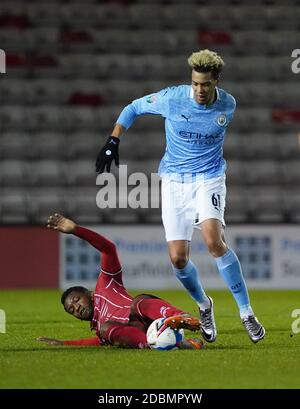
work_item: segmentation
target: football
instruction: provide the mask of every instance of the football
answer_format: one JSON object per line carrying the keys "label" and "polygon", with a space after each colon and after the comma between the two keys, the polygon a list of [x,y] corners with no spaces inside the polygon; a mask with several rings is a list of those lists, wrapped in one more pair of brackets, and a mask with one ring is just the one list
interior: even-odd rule
{"label": "football", "polygon": [[147,331],[147,341],[151,349],[162,350],[173,350],[178,348],[178,344],[184,340],[184,333],[183,329],[178,330],[174,330],[164,325],[165,318],[159,318],[152,322]]}

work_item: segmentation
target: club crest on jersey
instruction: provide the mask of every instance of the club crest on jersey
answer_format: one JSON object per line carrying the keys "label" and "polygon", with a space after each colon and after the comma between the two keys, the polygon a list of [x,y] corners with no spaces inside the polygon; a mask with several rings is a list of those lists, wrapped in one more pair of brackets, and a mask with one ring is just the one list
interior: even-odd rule
{"label": "club crest on jersey", "polygon": [[226,125],[227,121],[226,115],[222,114],[220,116],[219,115],[217,119],[217,123],[219,126],[223,126]]}
{"label": "club crest on jersey", "polygon": [[156,95],[152,95],[148,97],[146,101],[148,102],[146,103],[155,103],[157,101],[157,97]]}

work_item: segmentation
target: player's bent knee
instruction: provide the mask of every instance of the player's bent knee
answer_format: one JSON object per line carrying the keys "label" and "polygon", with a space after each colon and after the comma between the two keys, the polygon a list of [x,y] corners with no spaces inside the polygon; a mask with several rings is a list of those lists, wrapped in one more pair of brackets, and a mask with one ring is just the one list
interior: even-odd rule
{"label": "player's bent knee", "polygon": [[179,269],[183,269],[186,265],[188,261],[188,257],[184,255],[173,255],[175,256],[171,256],[171,261],[174,267],[178,268]]}

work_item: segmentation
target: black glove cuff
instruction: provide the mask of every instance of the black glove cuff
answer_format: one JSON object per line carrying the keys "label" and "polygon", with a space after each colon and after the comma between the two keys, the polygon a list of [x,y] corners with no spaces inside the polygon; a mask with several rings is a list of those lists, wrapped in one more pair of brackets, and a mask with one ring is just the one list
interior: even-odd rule
{"label": "black glove cuff", "polygon": [[110,136],[107,141],[107,143],[110,143],[112,139],[115,143],[119,144],[120,142],[120,138],[118,137]]}

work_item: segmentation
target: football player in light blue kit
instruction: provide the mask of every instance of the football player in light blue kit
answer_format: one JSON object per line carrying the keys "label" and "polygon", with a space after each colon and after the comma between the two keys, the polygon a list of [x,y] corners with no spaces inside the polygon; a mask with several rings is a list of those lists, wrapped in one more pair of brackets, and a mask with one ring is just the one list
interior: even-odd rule
{"label": "football player in light blue kit", "polygon": [[205,292],[201,284],[197,268],[189,258],[190,244],[194,227],[200,226],[203,238],[210,253],[215,259],[219,272],[232,293],[239,308],[241,320],[251,340],[255,343],[264,338],[265,330],[255,316],[251,307],[247,288],[238,258],[234,251],[227,246],[224,235],[224,216],[226,189],[225,182],[226,163],[223,157],[223,147],[226,130],[234,114],[236,103],[232,95],[218,87],[219,76],[224,63],[220,56],[209,50],[203,50],[193,53],[188,59],[188,63],[192,70],[192,84],[171,87],[135,100],[123,109],[109,138],[97,157],[96,170],[101,173],[106,169],[109,173],[113,158],[119,164],[118,146],[120,141],[119,137],[130,127],[138,116],[146,114],[160,115],[165,118],[166,150],[159,167],[159,174],[162,179],[162,216],[170,258],[175,274],[199,306],[202,335],[207,342],[215,341],[217,333],[214,316],[213,301]]}

